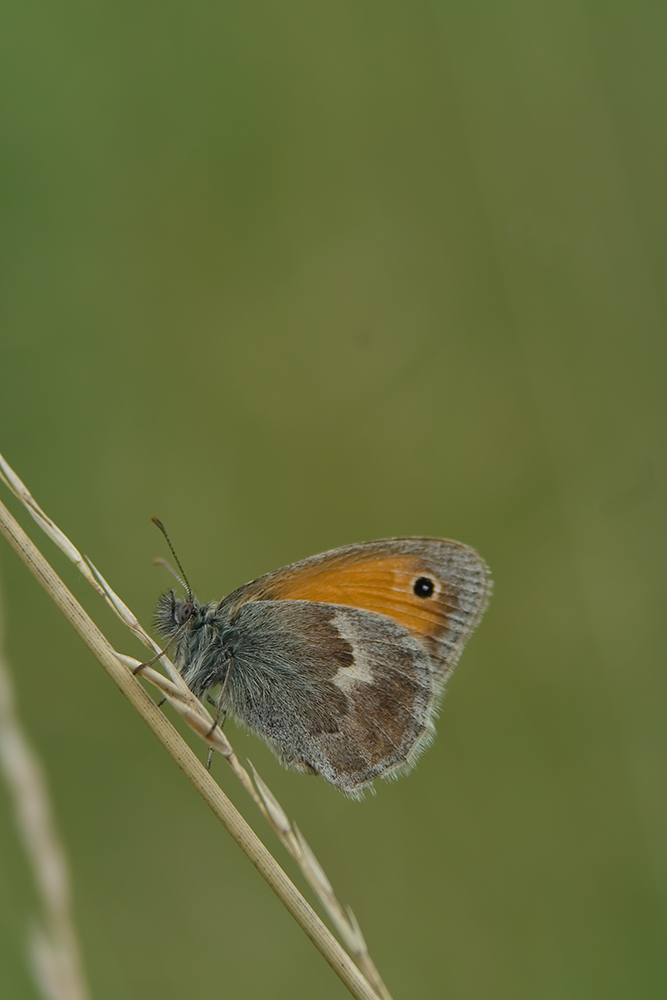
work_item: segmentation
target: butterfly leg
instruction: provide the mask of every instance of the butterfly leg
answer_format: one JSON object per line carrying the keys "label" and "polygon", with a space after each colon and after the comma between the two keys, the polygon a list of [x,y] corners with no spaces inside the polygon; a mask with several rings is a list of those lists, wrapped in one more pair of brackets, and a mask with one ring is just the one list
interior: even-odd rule
{"label": "butterfly leg", "polygon": [[[220,722],[222,716],[226,717],[226,713],[223,709],[223,702],[231,672],[231,657],[228,657],[226,663],[226,671],[224,680],[221,686],[220,692],[216,700],[211,699],[209,695],[207,700],[216,706],[216,711],[212,725],[206,736],[210,736],[218,725],[224,725],[225,718],[222,719],[222,724]],[[214,748],[209,748],[206,765],[206,771],[210,770],[211,763],[214,752]]]}

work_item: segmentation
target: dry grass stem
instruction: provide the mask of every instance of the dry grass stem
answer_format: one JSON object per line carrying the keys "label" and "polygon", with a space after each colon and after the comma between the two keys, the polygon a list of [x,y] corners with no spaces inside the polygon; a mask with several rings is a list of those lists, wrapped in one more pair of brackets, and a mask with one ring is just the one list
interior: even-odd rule
{"label": "dry grass stem", "polygon": [[30,934],[30,954],[35,978],[44,1000],[88,1000],[90,995],[86,982],[71,910],[70,882],[65,854],[57,835],[45,779],[41,766],[23,731],[15,706],[10,672],[4,658],[2,644],[2,610],[0,606],[0,767],[4,773],[21,840],[26,852],[43,910],[41,921],[36,923]]}
{"label": "dry grass stem", "polygon": [[[228,739],[206,709],[187,687],[178,671],[166,656],[159,657],[168,677],[132,657],[116,652],[90,620],[45,560],[57,593],[68,595],[64,603],[49,588],[34,566],[34,553],[26,554],[25,543],[34,548],[26,535],[22,540],[5,522],[12,517],[3,507],[0,511],[0,528],[18,553],[147,722],[244,850],[243,842],[249,832],[271,861],[266,871],[250,853],[251,859],[345,983],[352,995],[387,1000],[391,997],[371,959],[354,915],[338,903],[330,883],[306,841],[292,825],[272,793],[253,768],[254,782],[236,756]],[[299,866],[329,915],[346,947],[362,971],[361,975],[249,827],[241,839],[237,834],[244,821],[186,744],[175,753],[174,744],[181,739],[137,682],[134,673],[140,666],[140,675],[157,688],[199,737],[223,756]],[[155,654],[160,648],[144,630],[134,615],[90,561],[85,558],[42,510],[21,481],[0,455],[0,476],[14,495],[24,504],[39,525],[77,567],[91,585],[132,633]],[[148,708],[135,693],[137,688],[151,705],[150,720],[142,709]],[[88,620],[83,630],[76,623],[82,615]],[[308,913],[306,927],[297,913]],[[105,645],[105,656],[101,657],[97,646]],[[313,931],[312,918],[319,923],[316,935]],[[91,628],[95,633],[95,644],[89,641]],[[322,948],[323,931],[330,938]],[[269,867],[278,884],[266,875]],[[290,902],[282,897],[287,885]],[[72,604],[76,605],[76,614],[72,616]],[[157,726],[154,712],[162,722]],[[110,669],[110,660],[114,661],[115,669]],[[220,804],[221,798],[226,804],[223,810]],[[300,903],[295,906],[295,893]]]}
{"label": "dry grass stem", "polygon": [[364,937],[351,909],[344,910],[338,901],[330,882],[314,853],[301,833],[291,822],[275,797],[251,763],[255,783],[263,802],[271,824],[288,851],[297,863],[331,919],[346,947],[382,999],[391,1000],[391,996],[370,956]]}

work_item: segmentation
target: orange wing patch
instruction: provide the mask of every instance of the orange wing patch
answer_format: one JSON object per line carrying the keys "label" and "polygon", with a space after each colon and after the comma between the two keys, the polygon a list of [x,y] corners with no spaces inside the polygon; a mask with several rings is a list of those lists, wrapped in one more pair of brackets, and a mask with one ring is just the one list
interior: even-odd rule
{"label": "orange wing patch", "polygon": [[[332,558],[323,563],[290,570],[289,574],[272,580],[261,598],[292,600],[302,600],[355,607],[386,615],[417,635],[440,637],[448,628],[447,616],[458,609],[458,602],[455,590],[451,585],[447,589],[439,576],[417,555],[400,555],[391,557],[374,557],[364,560],[353,557]],[[421,577],[433,582],[434,591],[430,597],[415,595],[414,585]]]}

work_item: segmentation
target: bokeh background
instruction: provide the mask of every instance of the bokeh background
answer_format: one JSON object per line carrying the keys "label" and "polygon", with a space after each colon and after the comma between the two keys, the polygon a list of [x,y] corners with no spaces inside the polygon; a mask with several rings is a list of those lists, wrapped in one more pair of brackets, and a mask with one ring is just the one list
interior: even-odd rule
{"label": "bokeh background", "polygon": [[[149,517],[163,518],[200,597],[213,599],[264,571],[343,543],[399,534],[441,534],[476,546],[494,571],[496,594],[449,687],[436,742],[411,775],[353,803],[322,782],[282,770],[257,739],[229,728],[239,753],[250,756],[318,853],[342,900],[353,906],[395,1000],[657,1000],[667,995],[665,805],[664,379],[665,148],[664,5],[656,2],[328,2],[50,3],[27,0],[4,6],[0,36],[3,99],[0,448],[42,504],[147,624],[167,578],[151,559],[167,553]],[[0,549],[7,650],[15,672],[20,712],[45,764],[72,870],[76,916],[95,1000],[239,997],[341,998],[346,992],[4,543]],[[0,990],[2,997],[35,1000],[24,943],[37,902],[4,787],[0,789]],[[120,648],[142,655],[68,565],[50,548],[56,567]],[[246,815],[253,816],[220,758],[215,772]],[[260,820],[259,832],[285,858]]]}

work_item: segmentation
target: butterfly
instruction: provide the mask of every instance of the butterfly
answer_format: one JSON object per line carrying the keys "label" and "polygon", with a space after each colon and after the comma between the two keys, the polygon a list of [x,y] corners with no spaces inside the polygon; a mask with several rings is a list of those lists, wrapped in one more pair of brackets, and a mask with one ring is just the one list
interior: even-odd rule
{"label": "butterfly", "polygon": [[160,597],[154,621],[159,632],[174,642],[176,665],[191,690],[201,698],[218,689],[218,713],[227,713],[264,739],[284,765],[319,775],[346,794],[356,797],[378,777],[392,777],[409,770],[435,735],[434,720],[443,688],[487,604],[492,583],[487,565],[474,550],[456,541],[424,537],[386,539],[339,547],[266,574],[238,588],[219,602],[199,603],[187,584],[187,599],[176,599],[173,589]]}

